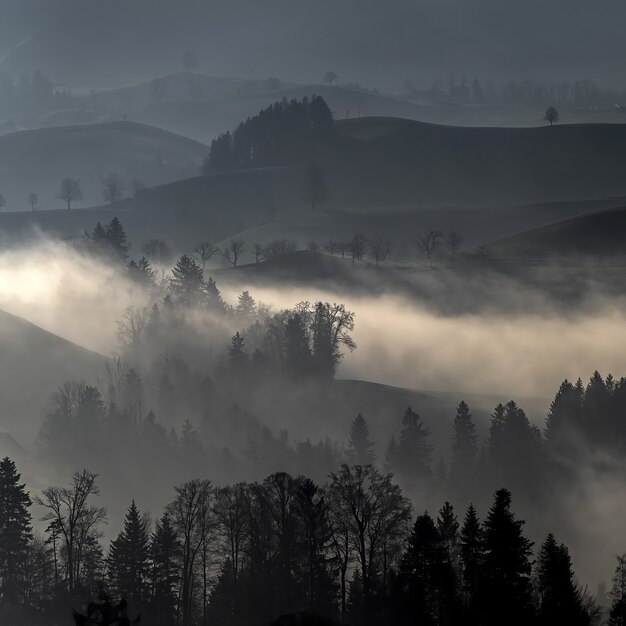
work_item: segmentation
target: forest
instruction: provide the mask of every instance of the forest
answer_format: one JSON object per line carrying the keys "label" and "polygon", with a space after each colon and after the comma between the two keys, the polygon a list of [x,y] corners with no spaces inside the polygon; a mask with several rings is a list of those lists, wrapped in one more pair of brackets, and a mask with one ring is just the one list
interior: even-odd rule
{"label": "forest", "polygon": [[[243,388],[251,399],[269,395],[278,411],[283,399],[312,386],[315,394],[329,393],[344,354],[358,349],[352,335],[359,317],[340,303],[304,302],[276,312],[244,290],[231,305],[205,269],[210,243],[178,258],[168,271],[154,269],[147,255],[132,259],[124,225],[116,217],[72,242],[80,252],[118,268],[146,298],[143,306],[130,306],[118,322],[118,352],[105,363],[103,377],[96,385],[79,380],[66,380],[52,397],[38,434],[39,463],[66,474],[69,481],[29,493],[13,460],[5,457],[0,466],[0,604],[21,607],[42,624],[66,619],[71,606],[80,612],[125,600],[130,616],[140,615],[149,625],[266,624],[287,614],[357,625],[390,623],[459,624],[622,624],[626,617],[626,555],[618,557],[611,590],[590,590],[579,581],[564,537],[576,537],[562,494],[579,490],[591,467],[605,477],[620,478],[620,467],[608,461],[622,455],[626,440],[622,417],[626,400],[626,380],[594,373],[587,383],[564,381],[557,390],[542,429],[531,423],[521,406],[512,400],[494,407],[487,433],[479,433],[468,402],[461,401],[450,419],[447,447],[436,447],[422,417],[410,407],[388,418],[395,431],[387,441],[376,441],[370,433],[365,403],[358,415],[345,415],[345,439],[292,439],[287,430],[273,431],[253,412],[241,406]],[[99,504],[101,486],[128,500],[119,518]],[[152,240],[142,250],[162,264],[167,245]],[[542,514],[530,520],[532,539],[516,510],[530,508]],[[165,492],[171,493],[164,508],[146,508]],[[111,537],[109,523],[121,531]]]}

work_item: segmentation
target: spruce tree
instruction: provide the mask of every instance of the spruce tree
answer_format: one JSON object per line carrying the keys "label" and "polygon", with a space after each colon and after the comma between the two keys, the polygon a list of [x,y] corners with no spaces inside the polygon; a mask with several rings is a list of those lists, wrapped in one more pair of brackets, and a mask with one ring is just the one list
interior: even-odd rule
{"label": "spruce tree", "polygon": [[413,487],[429,479],[432,475],[431,465],[432,447],[428,441],[430,433],[422,424],[420,416],[408,406],[403,416],[400,436],[393,460],[392,469],[407,486]]}
{"label": "spruce tree", "polygon": [[376,457],[374,450],[374,445],[370,438],[368,425],[364,417],[359,413],[353,421],[351,425],[349,438],[348,455],[350,463],[364,466],[374,464]]}
{"label": "spruce tree", "polygon": [[446,557],[452,568],[456,569],[458,562],[458,550],[459,528],[459,523],[453,507],[449,502],[445,502],[439,512],[437,519],[437,528],[440,534],[443,547],[445,548]]}
{"label": "spruce tree", "polygon": [[147,517],[141,516],[134,499],[125,516],[123,529],[111,544],[107,561],[108,576],[110,587],[118,597],[127,597],[136,605],[141,606],[147,598],[147,589],[150,553],[150,536],[148,527],[149,523]]}
{"label": "spruce tree", "polygon": [[149,622],[157,626],[170,626],[175,623],[177,598],[176,594],[179,582],[179,569],[180,547],[170,516],[166,513],[157,523],[150,544],[151,567],[150,574],[150,585],[151,597],[149,613],[151,618]]}
{"label": "spruce tree", "polygon": [[469,504],[459,536],[459,545],[461,562],[462,582],[462,592],[467,624],[478,624],[481,611],[478,605],[478,593],[480,580],[483,573],[484,553],[483,529],[474,506]]}
{"label": "spruce tree", "polygon": [[432,517],[427,512],[417,517],[410,536],[407,549],[401,561],[399,578],[400,596],[396,601],[403,612],[402,621],[428,625],[447,624],[454,621],[458,607],[454,573],[448,560],[446,547]]}
{"label": "spruce tree", "polygon": [[481,580],[482,607],[484,611],[482,623],[488,626],[494,626],[506,623],[512,626],[522,626],[528,624],[532,616],[531,587],[530,581],[531,569],[532,542],[523,535],[522,528],[525,522],[516,518],[510,509],[511,503],[511,494],[505,489],[501,489],[496,492],[493,505],[484,524],[485,551],[484,556],[484,575]]}
{"label": "spruce tree", "polygon": [[463,400],[458,406],[454,422],[454,429],[450,475],[453,485],[459,489],[465,491],[470,483],[476,469],[478,451],[476,429],[473,419],[468,406]]}
{"label": "spruce tree", "polygon": [[18,604],[22,599],[24,590],[25,570],[29,556],[29,545],[32,538],[31,516],[29,511],[31,500],[24,483],[20,483],[21,476],[17,471],[15,463],[6,456],[0,463],[0,604]]}
{"label": "spruce tree", "polygon": [[170,280],[170,287],[175,301],[187,305],[195,305],[199,300],[204,288],[202,268],[192,256],[184,255],[180,257],[172,271],[172,276]]}
{"label": "spruce tree", "polygon": [[550,626],[557,623],[562,623],[574,626],[585,626],[590,623],[589,615],[583,603],[581,591],[574,582],[574,574],[568,549],[564,544],[558,544],[554,536],[549,534],[542,546],[539,558],[538,572],[539,609],[538,613],[539,623],[543,626]]}
{"label": "spruce tree", "polygon": [[106,241],[109,250],[115,258],[126,263],[128,256],[128,247],[127,236],[124,228],[120,221],[117,217],[114,217],[106,228]]}

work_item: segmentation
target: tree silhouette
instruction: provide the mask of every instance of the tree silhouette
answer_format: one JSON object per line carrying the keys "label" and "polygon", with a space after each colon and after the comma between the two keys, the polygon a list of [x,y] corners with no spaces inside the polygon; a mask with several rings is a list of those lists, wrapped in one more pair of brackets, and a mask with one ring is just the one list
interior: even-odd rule
{"label": "tree silhouette", "polygon": [[417,247],[426,257],[432,268],[432,260],[442,244],[443,234],[441,231],[427,230],[423,236],[419,237],[416,243]]}
{"label": "tree silhouette", "polygon": [[374,448],[374,444],[369,437],[369,430],[365,418],[359,413],[351,423],[348,448],[348,457],[350,464],[367,465],[373,465],[376,459]]}
{"label": "tree silhouette", "polygon": [[548,122],[551,126],[559,121],[559,114],[557,109],[553,106],[549,106],[546,111],[544,115],[544,121]]}
{"label": "tree silhouette", "polygon": [[39,203],[39,199],[36,193],[32,192],[28,195],[27,201],[32,211],[36,211],[35,210]]}
{"label": "tree silhouette", "polygon": [[547,626],[560,621],[569,624],[583,626],[591,623],[590,617],[583,603],[583,594],[574,581],[574,574],[568,549],[564,544],[558,544],[554,536],[550,533],[541,547],[538,568],[539,601],[538,620],[539,624]]}
{"label": "tree silhouette", "polygon": [[49,487],[43,490],[41,497],[35,498],[35,502],[47,510],[42,520],[50,522],[50,531],[57,532],[62,541],[66,563],[65,567],[67,588],[72,600],[85,563],[90,542],[94,540],[93,534],[99,525],[106,520],[106,508],[89,505],[89,498],[100,494],[96,483],[97,475],[86,470],[74,473],[69,487]]}
{"label": "tree silhouette", "polygon": [[184,255],[180,257],[172,271],[172,276],[170,280],[170,286],[174,299],[185,304],[190,305],[197,303],[201,295],[203,284],[203,271],[199,264],[190,255]]}
{"label": "tree silhouette", "polygon": [[0,463],[0,605],[16,605],[24,601],[25,587],[25,578],[29,555],[29,544],[33,537],[30,512],[31,500],[24,483],[20,483],[21,477],[17,470],[15,463],[6,456]]}
{"label": "tree silhouette", "polygon": [[111,590],[119,597],[127,597],[137,606],[141,607],[147,599],[148,587],[150,548],[149,517],[141,515],[133,500],[125,516],[123,529],[111,543],[107,560],[108,579]]}
{"label": "tree silhouette", "polygon": [[227,247],[224,251],[224,257],[228,263],[234,267],[236,267],[240,258],[241,254],[245,251],[245,244],[243,240],[239,239],[232,239],[229,243]]}
{"label": "tree silhouette", "polygon": [[510,509],[511,503],[511,494],[505,489],[501,489],[496,492],[493,505],[489,512],[484,525],[484,575],[481,580],[482,586],[481,595],[487,600],[481,607],[484,611],[482,623],[492,626],[505,622],[509,624],[521,626],[528,623],[532,616],[531,586],[530,582],[531,568],[532,543],[522,533],[524,521],[516,519]]}
{"label": "tree silhouette", "polygon": [[110,173],[102,180],[103,190],[103,199],[111,204],[123,199],[126,187],[124,180],[116,173]]}
{"label": "tree silhouette", "polygon": [[323,82],[327,83],[332,87],[333,82],[335,82],[339,78],[337,74],[333,71],[329,69],[324,76]]}
{"label": "tree silhouette", "polygon": [[71,178],[64,178],[61,183],[61,187],[57,195],[57,198],[65,202],[68,210],[71,209],[71,204],[74,202],[83,200],[83,196],[79,180]]}
{"label": "tree silhouette", "polygon": [[465,492],[469,485],[476,468],[478,451],[476,429],[468,405],[462,400],[458,405],[453,427],[454,428],[450,472],[450,477],[453,485]]}

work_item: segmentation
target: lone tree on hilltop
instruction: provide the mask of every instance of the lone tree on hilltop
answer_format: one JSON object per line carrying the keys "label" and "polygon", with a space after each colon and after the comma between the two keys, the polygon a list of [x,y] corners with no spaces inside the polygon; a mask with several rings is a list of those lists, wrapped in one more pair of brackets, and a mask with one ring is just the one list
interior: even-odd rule
{"label": "lone tree on hilltop", "polygon": [[544,116],[544,120],[552,126],[554,123],[558,123],[559,119],[559,114],[557,109],[553,106],[549,106],[546,111]]}
{"label": "lone tree on hilltop", "polygon": [[324,82],[327,82],[332,88],[333,82],[335,82],[339,78],[337,74],[333,71],[327,71],[324,77]]}
{"label": "lone tree on hilltop", "polygon": [[39,204],[39,199],[36,193],[32,192],[28,195],[27,201],[33,212]]}
{"label": "lone tree on hilltop", "polygon": [[73,201],[81,201],[83,198],[79,180],[71,178],[66,178],[62,180],[60,191],[57,195],[57,198],[66,202],[68,211],[70,209]]}

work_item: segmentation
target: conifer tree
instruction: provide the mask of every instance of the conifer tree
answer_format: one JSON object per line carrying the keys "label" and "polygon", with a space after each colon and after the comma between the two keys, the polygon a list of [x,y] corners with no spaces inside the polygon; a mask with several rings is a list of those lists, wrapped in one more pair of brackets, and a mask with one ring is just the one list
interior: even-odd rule
{"label": "conifer tree", "polygon": [[453,507],[449,502],[445,502],[439,512],[437,519],[437,528],[439,532],[447,560],[451,567],[455,570],[458,564],[458,551],[459,529],[459,523]]}
{"label": "conifer tree", "polygon": [[392,469],[405,484],[412,486],[423,482],[432,476],[431,462],[432,448],[428,441],[430,433],[422,424],[420,416],[408,406],[402,418],[402,428],[397,446],[392,463]]}
{"label": "conifer tree", "polygon": [[453,485],[464,491],[466,490],[476,469],[478,451],[476,429],[473,419],[468,406],[463,400],[458,406],[454,423],[454,429],[450,475]]}
{"label": "conifer tree", "polygon": [[149,570],[150,546],[149,522],[147,517],[141,515],[134,500],[133,500],[125,516],[123,529],[111,544],[107,561],[108,579],[111,588],[118,597],[128,597],[134,604],[141,606],[147,598],[147,587]]}
{"label": "conifer tree", "polygon": [[489,626],[495,626],[505,623],[515,626],[525,626],[532,617],[531,587],[530,583],[532,544],[522,533],[524,521],[516,519],[510,508],[511,504],[511,494],[505,489],[501,489],[496,492],[493,505],[484,524],[484,575],[481,580],[482,586],[481,597],[486,600],[481,607],[484,611],[482,623]]}
{"label": "conifer tree", "polygon": [[128,247],[127,236],[124,228],[120,221],[117,217],[113,217],[110,223],[106,228],[106,240],[109,249],[114,256],[121,261],[126,262],[128,257]]}
{"label": "conifer tree", "polygon": [[157,626],[171,626],[175,623],[176,605],[177,600],[176,593],[179,582],[179,567],[180,547],[177,536],[172,524],[169,514],[165,513],[157,523],[150,542],[150,553],[151,559],[150,582],[151,599],[150,606],[151,623]]}
{"label": "conifer tree", "polygon": [[416,518],[408,543],[408,547],[402,559],[399,580],[401,588],[401,596],[397,601],[407,614],[409,623],[433,625],[450,623],[457,610],[457,602],[453,571],[447,557],[445,545],[432,517],[426,513]]}
{"label": "conifer tree", "polygon": [[238,296],[238,301],[237,312],[247,318],[251,317],[255,314],[256,310],[256,302],[252,296],[250,295],[248,291],[244,291]]}
{"label": "conifer tree", "polygon": [[188,305],[196,304],[199,300],[204,286],[203,279],[203,272],[202,268],[192,256],[184,255],[180,257],[172,271],[172,277],[170,280],[170,286],[174,299],[178,302]]}
{"label": "conifer tree", "polygon": [[17,471],[15,463],[6,456],[0,463],[0,604],[17,604],[23,600],[24,588],[29,551],[29,544],[33,537],[30,512],[31,500],[24,483],[20,483],[21,476]]}
{"label": "conifer tree", "polygon": [[374,464],[376,457],[374,450],[374,445],[370,438],[368,425],[364,417],[359,413],[351,424],[349,440],[348,453],[349,460],[351,464],[366,465]]}
{"label": "conifer tree", "polygon": [[462,577],[462,588],[466,619],[468,624],[478,624],[480,612],[478,604],[478,594],[480,579],[483,571],[484,553],[483,530],[475,508],[471,503],[467,510],[459,536],[459,542]]}
{"label": "conifer tree", "polygon": [[554,536],[549,534],[542,546],[539,558],[538,570],[539,604],[538,619],[541,626],[548,626],[558,623],[565,623],[574,626],[585,626],[590,623],[589,615],[583,603],[581,591],[574,582],[574,574],[568,549],[564,544],[558,544]]}

